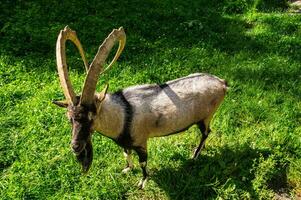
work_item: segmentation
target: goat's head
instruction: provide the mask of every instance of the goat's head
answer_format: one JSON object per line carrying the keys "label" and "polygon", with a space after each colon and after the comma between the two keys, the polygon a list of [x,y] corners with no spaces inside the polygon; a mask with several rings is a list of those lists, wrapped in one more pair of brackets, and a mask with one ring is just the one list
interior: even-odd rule
{"label": "goat's head", "polygon": [[[78,160],[81,164],[84,172],[88,171],[91,165],[93,156],[91,136],[93,121],[97,113],[97,110],[101,104],[100,103],[105,97],[107,90],[108,84],[103,91],[96,95],[95,92],[96,87],[99,76],[109,69],[119,57],[125,45],[126,37],[123,28],[114,29],[104,41],[100,47],[92,62],[89,67],[86,60],[83,49],[80,42],[77,37],[75,32],[68,27],[65,27],[65,29],[61,31],[58,37],[56,47],[56,56],[58,72],[60,81],[66,100],[62,101],[54,101],[52,102],[61,107],[67,108],[67,115],[72,125],[72,135],[71,146],[73,151],[76,155]],[[83,88],[82,95],[80,96],[76,96],[69,78],[66,59],[65,46],[66,40],[71,40],[77,47],[83,60],[87,73]],[[103,69],[103,67],[111,49],[118,40],[119,42],[119,47],[115,56],[107,68]]]}

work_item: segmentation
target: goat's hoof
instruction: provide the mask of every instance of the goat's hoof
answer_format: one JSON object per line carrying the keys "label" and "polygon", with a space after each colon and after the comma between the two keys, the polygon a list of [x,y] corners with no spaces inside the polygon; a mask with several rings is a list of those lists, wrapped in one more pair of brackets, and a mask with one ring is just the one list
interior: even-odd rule
{"label": "goat's hoof", "polygon": [[122,170],[123,175],[124,174],[128,174],[127,173],[132,170],[132,168],[130,167],[126,167],[126,168]]}
{"label": "goat's hoof", "polygon": [[139,181],[138,185],[139,189],[144,189],[148,178],[143,178]]}
{"label": "goat's hoof", "polygon": [[195,148],[192,158],[193,160],[197,160],[198,157],[200,153],[200,149],[199,152],[197,148]]}

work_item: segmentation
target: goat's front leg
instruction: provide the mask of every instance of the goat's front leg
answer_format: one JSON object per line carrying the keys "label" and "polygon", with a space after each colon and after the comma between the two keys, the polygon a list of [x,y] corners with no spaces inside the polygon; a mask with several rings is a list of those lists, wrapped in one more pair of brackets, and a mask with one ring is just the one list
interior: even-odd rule
{"label": "goat's front leg", "polygon": [[133,169],[133,163],[131,155],[131,150],[129,149],[124,148],[124,155],[126,159],[127,163],[126,169],[125,167],[122,171],[122,173],[127,173]]}
{"label": "goat's front leg", "polygon": [[143,176],[143,177],[140,181],[138,185],[138,186],[140,189],[144,189],[146,183],[148,178],[147,167],[147,153],[146,146],[144,147],[138,146],[140,147],[136,147],[133,149],[137,152],[139,159],[139,163],[142,170]]}

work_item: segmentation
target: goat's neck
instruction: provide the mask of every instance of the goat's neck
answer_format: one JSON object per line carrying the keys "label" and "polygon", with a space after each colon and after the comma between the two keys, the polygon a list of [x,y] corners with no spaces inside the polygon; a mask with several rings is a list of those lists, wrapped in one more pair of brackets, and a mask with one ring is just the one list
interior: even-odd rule
{"label": "goat's neck", "polygon": [[123,107],[119,104],[113,101],[112,102],[111,95],[107,94],[104,100],[98,105],[97,106],[97,113],[92,126],[92,129],[99,132],[104,135],[111,138],[117,138],[123,129],[124,119],[124,111]]}

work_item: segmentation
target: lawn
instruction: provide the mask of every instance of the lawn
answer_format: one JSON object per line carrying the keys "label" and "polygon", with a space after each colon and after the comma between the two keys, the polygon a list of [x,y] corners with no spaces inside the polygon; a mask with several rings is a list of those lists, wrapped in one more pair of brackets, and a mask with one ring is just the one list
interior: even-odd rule
{"label": "lawn", "polygon": [[[16,1],[4,0],[0,6],[0,171],[0,199],[246,199],[301,198],[301,14],[291,12],[284,1],[258,0],[212,0],[160,1],[156,0],[114,1],[69,1],[63,3],[55,0],[45,1]],[[126,175],[121,173],[126,163],[122,154],[123,150],[112,141],[98,133],[93,134],[94,160],[89,173],[83,176],[80,167],[70,149],[71,127],[65,115],[65,110],[53,105],[50,101],[64,98],[58,79],[55,60],[55,44],[59,31],[68,24],[77,34],[86,51],[87,58],[91,62],[101,42],[113,28],[124,27],[127,35],[127,42],[124,53],[110,71],[99,79],[98,91],[102,90],[104,83],[110,82],[109,92],[113,92],[128,86],[146,83],[160,83],[196,72],[206,72],[227,80],[230,87],[224,102],[213,119],[212,130],[204,150],[196,161],[191,160],[193,149],[198,144],[201,133],[195,126],[180,134],[161,138],[150,139],[148,148],[149,156],[148,162],[150,178],[144,190],[139,190],[137,184],[142,175],[136,155],[134,171]],[[70,76],[76,90],[79,94],[85,78],[85,70],[79,55],[73,45],[69,44],[67,53]]]}

